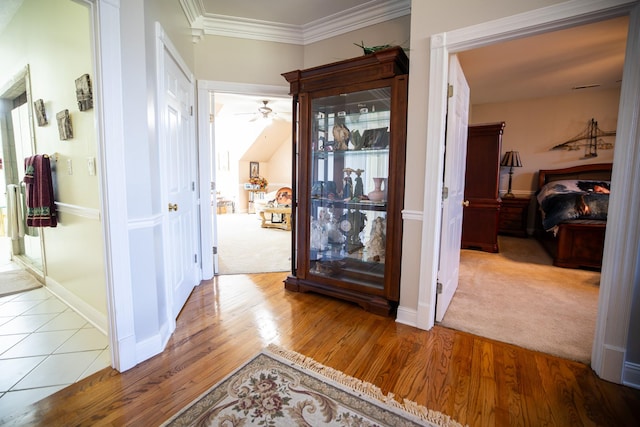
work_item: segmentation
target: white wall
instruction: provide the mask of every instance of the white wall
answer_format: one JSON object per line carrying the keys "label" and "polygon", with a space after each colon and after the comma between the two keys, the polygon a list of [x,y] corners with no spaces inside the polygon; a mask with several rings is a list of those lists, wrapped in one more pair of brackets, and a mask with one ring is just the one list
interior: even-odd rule
{"label": "white wall", "polygon": [[[88,174],[87,159],[97,157],[95,121],[95,109],[82,112],[78,108],[75,92],[75,79],[86,73],[95,79],[92,54],[92,33],[90,27],[90,15],[86,6],[69,0],[54,0],[48,1],[26,0],[0,36],[0,80],[8,78],[29,64],[33,99],[43,99],[49,123],[43,127],[35,126],[36,154],[58,154],[57,169],[57,202],[66,204],[58,210],[59,222],[57,228],[43,228],[47,268],[47,282],[50,287],[104,330],[107,328],[107,315],[102,228],[99,218],[100,198],[97,175]],[[60,141],[55,114],[64,109],[69,109],[74,133],[73,139]],[[68,161],[72,166],[72,173],[68,173]]]}
{"label": "white wall", "polygon": [[[121,190],[126,194],[127,225],[131,289],[131,309],[129,314],[132,318],[137,361],[142,361],[161,351],[170,335],[173,321],[170,317],[166,297],[168,291],[164,273],[163,249],[165,242],[162,229],[163,208],[161,201],[159,148],[158,144],[157,89],[156,26],[158,22],[188,68],[193,72],[194,66],[194,57],[190,34],[186,29],[188,22],[178,3],[174,1],[130,0],[120,2],[120,28],[122,73],[126,77],[122,81],[123,94],[124,162],[118,170],[118,165],[110,165],[109,173],[125,173],[127,186]],[[131,337],[119,337],[122,341]]]}

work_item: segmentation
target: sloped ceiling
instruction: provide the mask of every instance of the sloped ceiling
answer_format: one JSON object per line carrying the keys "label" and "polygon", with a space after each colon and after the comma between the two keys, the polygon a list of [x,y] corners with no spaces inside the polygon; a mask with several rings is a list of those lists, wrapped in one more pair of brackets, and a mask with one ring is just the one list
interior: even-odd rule
{"label": "sloped ceiling", "polygon": [[[246,145],[246,150],[240,155],[240,160],[265,162],[269,160],[282,143],[290,140],[292,132],[291,123],[291,110],[292,104],[290,98],[267,97],[225,93],[216,93],[214,106],[216,113],[216,120],[224,120],[238,130],[232,133],[238,137],[237,144]],[[270,123],[267,127],[262,124],[263,118],[258,109],[264,105],[262,101],[267,101],[267,106],[273,110],[269,117]],[[243,141],[244,138],[252,138],[255,142]],[[252,129],[260,131],[248,136]]]}

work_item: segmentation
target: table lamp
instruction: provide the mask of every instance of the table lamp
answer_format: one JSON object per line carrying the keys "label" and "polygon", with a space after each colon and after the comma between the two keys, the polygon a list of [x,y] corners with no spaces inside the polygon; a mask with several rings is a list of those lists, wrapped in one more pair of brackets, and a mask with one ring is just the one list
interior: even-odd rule
{"label": "table lamp", "polygon": [[507,198],[511,198],[515,197],[511,190],[512,190],[512,183],[513,167],[522,167],[520,156],[518,151],[509,151],[505,152],[500,165],[504,167],[509,167],[509,176],[508,191],[503,197]]}

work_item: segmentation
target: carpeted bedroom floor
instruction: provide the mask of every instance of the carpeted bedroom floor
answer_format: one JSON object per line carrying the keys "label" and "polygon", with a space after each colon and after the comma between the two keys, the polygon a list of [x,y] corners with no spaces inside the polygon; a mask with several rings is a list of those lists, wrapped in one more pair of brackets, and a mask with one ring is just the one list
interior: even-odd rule
{"label": "carpeted bedroom floor", "polygon": [[459,287],[441,324],[444,326],[527,348],[586,363],[590,362],[597,314],[600,272],[553,267],[551,258],[534,238],[520,238],[499,236],[500,252],[495,254],[473,250],[461,250]]}

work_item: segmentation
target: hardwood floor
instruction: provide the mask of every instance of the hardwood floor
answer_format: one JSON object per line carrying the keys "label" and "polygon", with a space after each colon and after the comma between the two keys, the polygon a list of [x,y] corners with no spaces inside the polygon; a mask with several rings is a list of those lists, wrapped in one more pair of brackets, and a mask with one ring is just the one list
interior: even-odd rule
{"label": "hardwood floor", "polygon": [[0,415],[0,425],[76,426],[154,426],[160,424],[271,342],[301,353],[347,374],[375,384],[381,389],[450,415],[461,423],[476,426],[619,426],[640,425],[640,391],[599,380],[588,366],[437,326],[430,331],[422,331],[367,312],[354,305],[319,295],[294,293],[283,290],[284,273],[223,276],[201,284],[193,292],[177,321],[177,329],[163,353],[122,374],[112,369],[105,369],[17,413]]}

